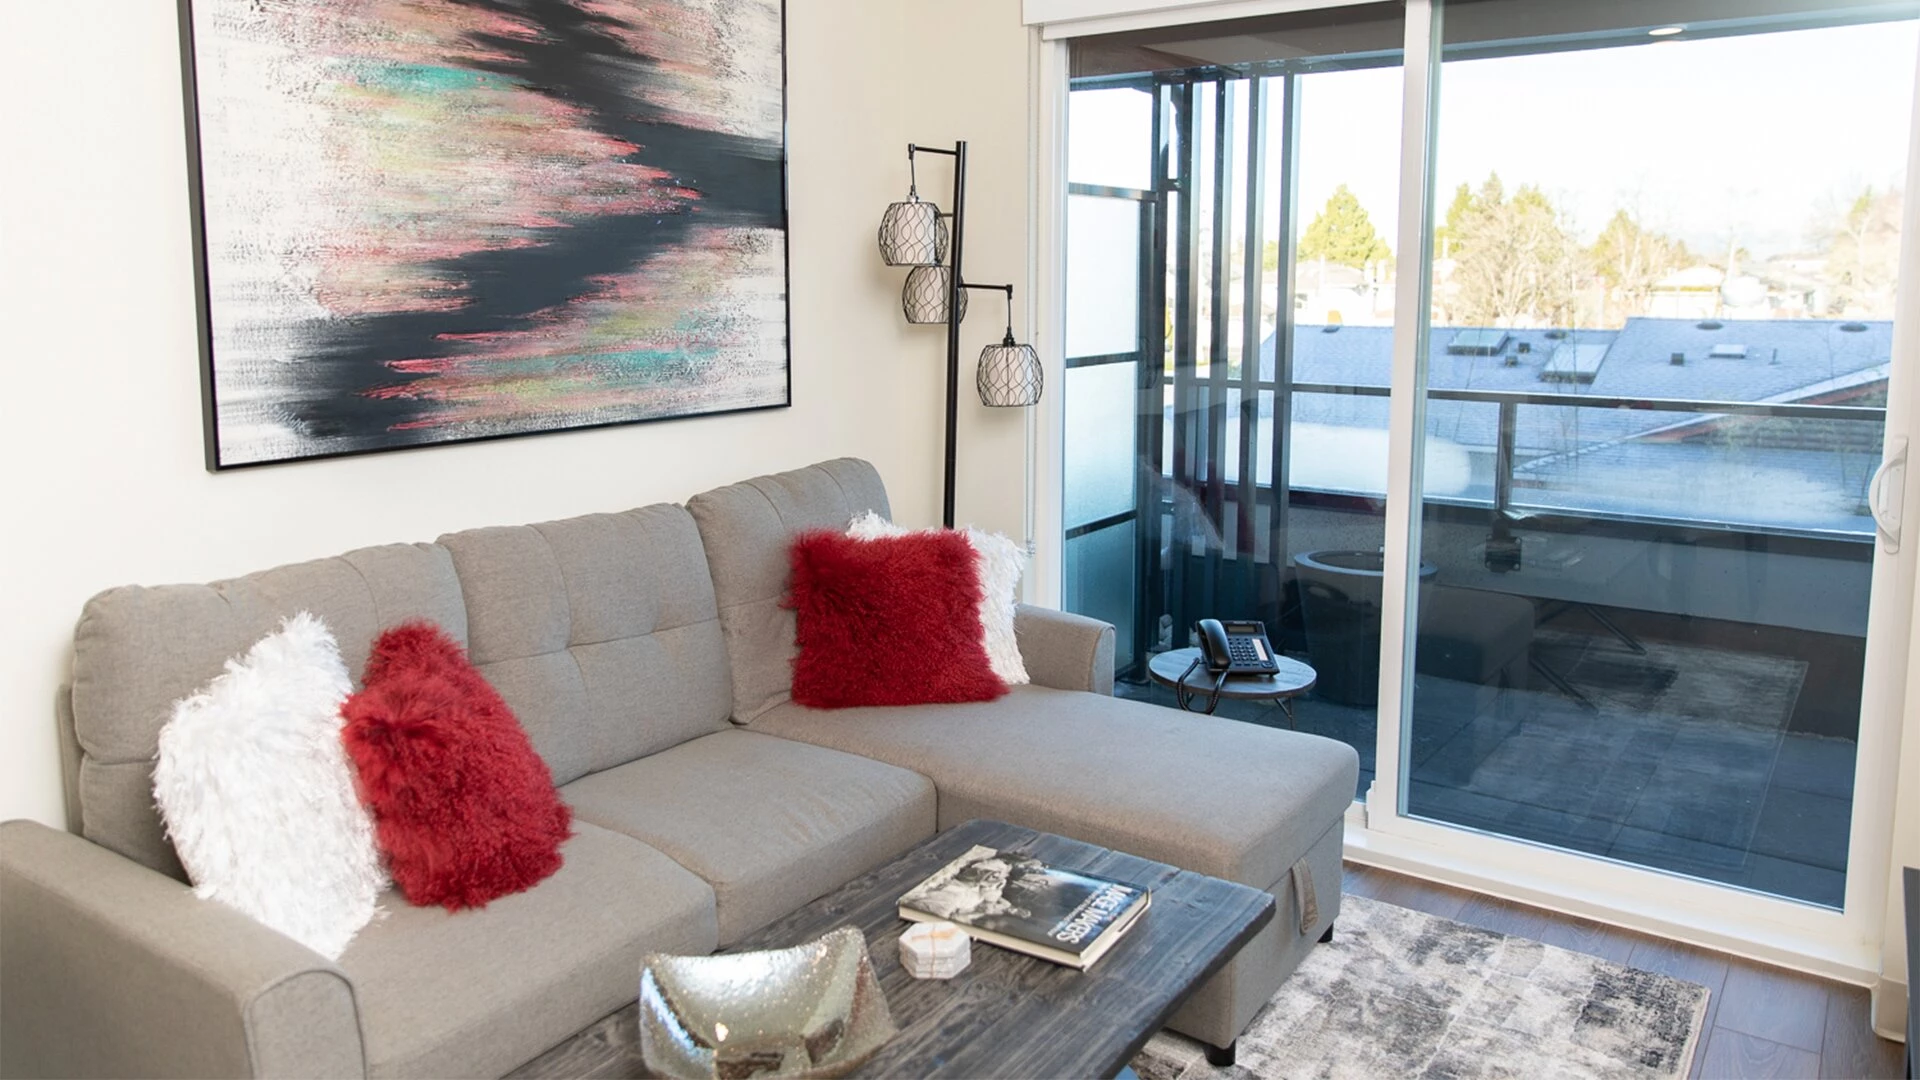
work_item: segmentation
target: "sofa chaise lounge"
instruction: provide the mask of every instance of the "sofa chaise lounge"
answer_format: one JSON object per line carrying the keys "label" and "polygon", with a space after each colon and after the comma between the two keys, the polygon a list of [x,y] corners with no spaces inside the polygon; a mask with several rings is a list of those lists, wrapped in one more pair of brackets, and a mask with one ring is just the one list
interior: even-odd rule
{"label": "sofa chaise lounge", "polygon": [[[888,512],[882,481],[868,463],[844,458],[707,492],[688,502],[532,525],[473,529],[424,543],[377,546],[209,584],[109,589],[87,603],[76,630],[71,683],[59,702],[72,833],[21,820],[0,825],[0,1070],[7,1075],[495,1076],[509,1071],[632,1000],[644,954],[717,950],[960,821],[985,816],[1055,832],[1273,891],[1277,918],[1179,1011],[1172,1028],[1226,1048],[1338,915],[1343,816],[1356,786],[1357,756],[1341,743],[1113,698],[1111,626],[1078,616],[1023,606],[1016,631],[1033,682],[992,703],[815,711],[788,700],[794,615],[782,607],[790,536],[807,527],[843,528],[860,511]],[[152,802],[151,775],[157,735],[174,701],[200,687],[287,614],[309,609],[330,625],[356,678],[380,629],[409,618],[430,618],[452,633],[516,712],[576,817],[560,871],[530,890],[463,913],[410,906],[395,893],[336,963],[190,890]]]}

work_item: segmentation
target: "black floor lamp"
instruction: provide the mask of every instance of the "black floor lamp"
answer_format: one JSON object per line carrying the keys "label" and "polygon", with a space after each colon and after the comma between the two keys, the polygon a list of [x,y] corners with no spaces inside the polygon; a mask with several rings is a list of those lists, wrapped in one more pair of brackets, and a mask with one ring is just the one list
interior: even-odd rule
{"label": "black floor lamp", "polygon": [[[908,200],[888,205],[878,232],[880,252],[887,265],[911,267],[903,289],[902,306],[908,323],[947,325],[947,365],[943,525],[954,526],[959,368],[959,326],[967,309],[967,289],[1005,291],[1008,310],[1007,329],[1001,342],[982,349],[975,383],[983,404],[995,407],[1021,407],[1038,403],[1042,387],[1042,371],[1033,347],[1016,342],[1011,329],[1013,285],[1005,284],[984,285],[966,282],[962,273],[967,144],[960,140],[950,149],[908,144],[910,186]],[[952,213],[948,214],[918,196],[915,157],[920,151],[954,158]],[[951,220],[950,241],[946,221]]]}

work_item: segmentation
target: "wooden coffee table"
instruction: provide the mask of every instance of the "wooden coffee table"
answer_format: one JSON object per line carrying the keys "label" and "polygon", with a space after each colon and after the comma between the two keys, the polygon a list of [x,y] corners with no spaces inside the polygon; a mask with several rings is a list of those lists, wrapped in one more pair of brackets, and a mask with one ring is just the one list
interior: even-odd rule
{"label": "wooden coffee table", "polygon": [[[1260,890],[1081,842],[1004,823],[978,820],[959,825],[737,943],[727,951],[788,947],[849,924],[861,929],[899,1034],[853,1075],[871,1077],[1021,1077],[1112,1076],[1119,1073],[1186,998],[1274,917],[1274,897]],[[901,968],[897,942],[909,923],[897,917],[897,897],[976,844],[1026,853],[1052,864],[1151,888],[1153,905],[1109,953],[1086,973],[975,941],[970,966],[952,980],[915,980]],[[644,1076],[637,1041],[636,1004],[517,1070],[515,1076]]]}

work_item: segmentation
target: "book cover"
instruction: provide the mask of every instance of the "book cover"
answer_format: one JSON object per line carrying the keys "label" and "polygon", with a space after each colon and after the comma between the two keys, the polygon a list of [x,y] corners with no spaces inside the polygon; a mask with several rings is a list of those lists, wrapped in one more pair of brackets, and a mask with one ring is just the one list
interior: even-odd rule
{"label": "book cover", "polygon": [[1150,904],[1148,890],[1101,877],[1052,867],[1033,857],[977,845],[899,898],[901,917],[917,921],[945,920],[954,922],[979,939],[1083,969],[1098,959]]}

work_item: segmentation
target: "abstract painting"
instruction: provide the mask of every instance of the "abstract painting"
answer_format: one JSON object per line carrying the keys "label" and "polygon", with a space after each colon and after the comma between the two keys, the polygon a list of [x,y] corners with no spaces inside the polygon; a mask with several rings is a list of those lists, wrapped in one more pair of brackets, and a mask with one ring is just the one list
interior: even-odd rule
{"label": "abstract painting", "polygon": [[782,0],[181,0],[210,469],[789,404]]}

